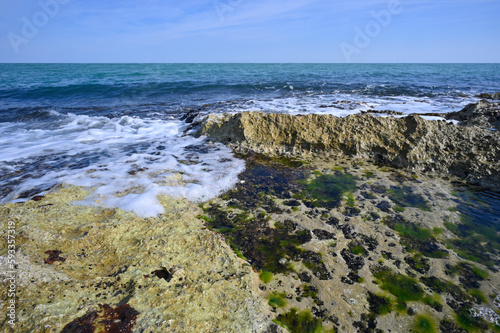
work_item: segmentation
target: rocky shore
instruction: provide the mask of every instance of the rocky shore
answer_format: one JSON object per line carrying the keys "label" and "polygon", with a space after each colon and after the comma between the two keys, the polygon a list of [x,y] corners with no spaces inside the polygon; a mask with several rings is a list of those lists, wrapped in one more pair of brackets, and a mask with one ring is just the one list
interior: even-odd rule
{"label": "rocky shore", "polygon": [[259,295],[257,277],[250,267],[238,257],[218,234],[206,229],[197,217],[201,213],[201,209],[185,200],[161,199],[167,213],[157,218],[142,219],[131,213],[119,210],[72,205],[73,201],[81,200],[87,193],[82,189],[68,186],[35,201],[18,204],[10,203],[0,207],[1,277],[0,304],[3,315],[11,298],[7,294],[7,238],[6,234],[8,222],[14,222],[16,233],[16,324],[0,322],[1,332],[252,332],[263,332],[272,324],[266,313],[266,303]]}
{"label": "rocky shore", "polygon": [[385,118],[365,114],[339,118],[334,116],[313,114],[298,116],[271,113],[249,112],[227,115],[212,115],[203,120],[196,135],[204,135],[229,145],[240,152],[248,151],[295,157],[317,155],[371,159],[377,163],[389,166],[435,173],[447,173],[461,177],[473,184],[498,188],[500,184],[500,135],[489,130],[492,126],[496,126],[499,116],[500,103],[483,101],[475,105],[470,105],[462,111],[447,115],[448,119],[461,120],[466,125],[457,125],[443,121],[429,121],[417,116],[398,118],[389,117]]}
{"label": "rocky shore", "polygon": [[195,113],[187,116],[198,127],[197,133],[229,145],[247,164],[235,188],[213,200],[197,205],[184,200],[160,197],[165,213],[155,218],[142,218],[119,209],[73,205],[92,190],[61,185],[55,192],[23,203],[0,205],[0,257],[2,285],[0,292],[0,308],[5,312],[10,298],[7,293],[8,225],[15,226],[17,324],[0,323],[3,332],[260,332],[264,333],[299,332],[432,332],[455,333],[500,331],[500,194],[495,192],[500,184],[500,142],[498,133],[491,130],[498,122],[498,102],[483,101],[445,117],[461,122],[429,121],[415,115],[402,118],[382,118],[366,114],[340,118],[316,115],[297,116],[251,112],[232,115],[209,116],[198,122]]}

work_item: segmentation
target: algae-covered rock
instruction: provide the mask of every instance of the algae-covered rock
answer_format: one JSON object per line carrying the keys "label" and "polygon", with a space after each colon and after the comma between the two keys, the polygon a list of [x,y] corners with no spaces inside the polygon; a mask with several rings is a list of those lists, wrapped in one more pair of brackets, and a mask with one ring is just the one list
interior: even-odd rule
{"label": "algae-covered rock", "polygon": [[347,156],[373,159],[378,163],[399,167],[416,169],[430,172],[449,173],[465,178],[472,183],[496,187],[500,186],[500,136],[496,133],[477,127],[458,126],[444,121],[429,121],[417,116],[410,116],[402,118],[384,118],[367,115],[353,115],[343,118],[326,115],[294,115],[254,112],[244,112],[239,114],[218,116],[208,116],[202,123],[196,134],[206,135],[218,141],[226,143],[239,150],[266,153],[292,155],[322,154],[343,157]]}
{"label": "algae-covered rock", "polygon": [[[118,209],[78,206],[70,204],[86,195],[82,189],[70,187],[48,195],[41,200],[22,203],[10,203],[0,207],[0,242],[2,249],[7,249],[7,224],[15,225],[16,237],[16,309],[17,321],[13,327],[6,321],[0,322],[1,332],[91,332],[150,332],[264,332],[271,323],[265,313],[267,306],[258,291],[258,276],[230,248],[218,234],[204,228],[197,216],[201,209],[183,200],[161,198],[166,213],[159,217],[145,219]],[[4,314],[11,297],[7,293],[7,251],[0,258],[3,284],[0,293],[0,305]]]}

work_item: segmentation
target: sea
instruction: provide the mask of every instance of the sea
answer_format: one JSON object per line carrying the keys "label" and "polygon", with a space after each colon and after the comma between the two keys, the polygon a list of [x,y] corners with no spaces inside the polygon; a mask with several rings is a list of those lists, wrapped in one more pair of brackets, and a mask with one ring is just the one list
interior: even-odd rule
{"label": "sea", "polygon": [[24,201],[45,195],[59,185],[86,186],[92,194],[77,204],[119,207],[145,217],[161,214],[163,210],[157,199],[158,194],[185,198],[194,202],[207,201],[233,187],[238,181],[238,176],[245,168],[245,162],[235,157],[229,148],[203,137],[194,138],[183,118],[188,112],[195,111],[202,115],[254,111],[296,114],[329,114],[342,117],[370,110],[396,112],[430,114],[427,119],[442,119],[438,114],[460,110],[468,104],[479,101],[478,94],[500,92],[500,64],[0,64],[0,203]]}

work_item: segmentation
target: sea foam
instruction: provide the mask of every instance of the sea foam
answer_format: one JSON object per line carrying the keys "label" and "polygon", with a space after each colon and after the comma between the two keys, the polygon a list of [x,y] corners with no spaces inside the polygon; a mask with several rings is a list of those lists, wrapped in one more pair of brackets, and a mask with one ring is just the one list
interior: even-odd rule
{"label": "sea foam", "polygon": [[238,179],[238,174],[244,170],[244,161],[235,158],[230,149],[206,139],[183,134],[186,125],[177,119],[152,120],[129,117],[112,118],[67,114],[60,114],[57,121],[40,129],[30,123],[6,123],[0,130],[0,169],[5,174],[0,180],[0,186],[12,189],[0,202],[27,200],[35,195],[44,195],[49,187],[59,184],[82,186],[94,189],[92,194],[77,204],[110,206],[132,211],[143,217],[159,215],[164,211],[157,198],[158,194],[186,198],[191,201],[198,202],[209,200],[234,186]]}

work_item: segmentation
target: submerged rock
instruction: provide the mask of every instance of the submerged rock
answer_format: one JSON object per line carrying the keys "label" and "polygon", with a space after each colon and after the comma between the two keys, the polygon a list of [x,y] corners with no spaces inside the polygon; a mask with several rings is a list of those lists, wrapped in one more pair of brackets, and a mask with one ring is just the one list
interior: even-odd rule
{"label": "submerged rock", "polygon": [[378,163],[395,167],[416,169],[429,172],[448,173],[465,178],[471,183],[497,188],[500,184],[500,137],[497,133],[475,126],[459,126],[443,121],[429,121],[417,116],[409,116],[402,118],[382,118],[369,115],[353,115],[343,118],[326,115],[292,115],[256,112],[244,112],[240,114],[205,117],[196,135],[206,135],[216,140],[231,145],[235,150],[298,156],[317,154],[372,159]]}

